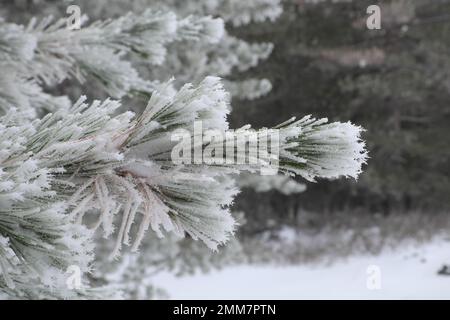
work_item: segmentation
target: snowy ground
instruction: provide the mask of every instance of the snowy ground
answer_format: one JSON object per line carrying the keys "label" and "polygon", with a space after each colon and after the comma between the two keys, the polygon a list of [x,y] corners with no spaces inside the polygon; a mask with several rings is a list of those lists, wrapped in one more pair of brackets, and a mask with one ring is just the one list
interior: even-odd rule
{"label": "snowy ground", "polygon": [[172,299],[450,299],[450,276],[437,275],[437,271],[446,263],[450,265],[450,242],[436,241],[431,243],[414,247],[407,247],[384,253],[379,256],[372,256],[354,257],[336,263],[330,266],[323,265],[282,267],[267,267],[247,266],[233,267],[205,274],[177,278],[169,274],[160,274],[155,280],[155,284],[167,290]]}

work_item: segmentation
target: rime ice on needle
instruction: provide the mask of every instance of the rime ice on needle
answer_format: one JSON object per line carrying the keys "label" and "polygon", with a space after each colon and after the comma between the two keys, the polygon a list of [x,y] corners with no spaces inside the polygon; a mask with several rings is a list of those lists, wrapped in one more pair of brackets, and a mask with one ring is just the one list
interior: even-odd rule
{"label": "rime ice on needle", "polygon": [[[226,243],[233,233],[236,225],[229,208],[238,192],[234,179],[236,173],[256,171],[252,165],[173,164],[169,156],[174,145],[169,136],[176,129],[181,128],[192,131],[193,121],[202,121],[204,129],[228,130],[229,96],[218,77],[206,77],[197,85],[186,84],[177,91],[171,81],[161,84],[142,79],[127,57],[134,55],[151,64],[163,64],[167,51],[167,45],[176,41],[203,41],[220,46],[223,33],[223,20],[204,17],[177,18],[173,13],[147,10],[141,14],[129,14],[117,19],[93,23],[77,31],[67,31],[62,21],[32,21],[27,28],[0,21],[0,66],[4,71],[0,76],[0,108],[3,112],[0,122],[0,290],[12,298],[82,298],[108,295],[106,291],[90,289],[88,282],[79,290],[67,290],[65,272],[70,265],[78,265],[83,273],[90,270],[93,257],[93,233],[101,228],[103,236],[114,242],[110,257],[118,257],[124,244],[137,251],[149,228],[160,237],[169,232],[201,240],[213,250]],[[298,121],[290,120],[276,127],[280,133],[280,170],[289,175],[299,175],[309,180],[344,176],[357,177],[367,157],[364,144],[360,139],[361,128],[348,123],[331,123],[306,117]],[[109,99],[88,103],[84,96],[72,105],[67,97],[57,97],[42,91],[43,86],[53,86],[70,77],[82,81],[97,81],[111,97],[119,98],[140,91],[151,95],[146,109],[140,114],[119,111],[121,102]],[[242,48],[245,44],[228,36],[228,47]],[[233,132],[236,136],[249,134],[250,126]],[[258,61],[248,60],[249,67]]]}

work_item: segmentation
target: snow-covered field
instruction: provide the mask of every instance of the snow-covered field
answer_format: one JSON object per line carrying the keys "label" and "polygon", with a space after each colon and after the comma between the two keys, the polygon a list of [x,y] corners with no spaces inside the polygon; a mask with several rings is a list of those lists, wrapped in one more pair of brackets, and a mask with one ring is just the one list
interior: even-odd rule
{"label": "snow-covered field", "polygon": [[442,240],[436,240],[430,243],[419,246],[410,246],[392,251],[387,251],[378,256],[364,256],[354,257],[337,262],[332,265],[315,265],[286,267],[254,266],[246,266],[232,267],[219,271],[178,278],[170,274],[161,274],[156,277],[155,284],[167,290],[172,299],[450,299],[450,276],[437,275],[437,271],[445,264],[450,264],[450,242]]}

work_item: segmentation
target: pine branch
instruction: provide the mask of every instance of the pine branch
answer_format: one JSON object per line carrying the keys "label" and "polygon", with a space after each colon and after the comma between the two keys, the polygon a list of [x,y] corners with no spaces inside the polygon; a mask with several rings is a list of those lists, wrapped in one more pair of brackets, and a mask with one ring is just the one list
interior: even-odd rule
{"label": "pine branch", "polygon": [[[96,22],[77,30],[71,30],[66,27],[66,19],[61,19],[53,23],[51,17],[38,22],[33,18],[25,29],[25,27],[0,21],[0,65],[9,68],[9,76],[2,81],[9,80],[13,85],[19,81],[32,81],[41,85],[53,86],[73,77],[82,83],[95,80],[111,97],[118,98],[131,94],[142,93],[149,95],[159,83],[155,81],[148,81],[141,78],[130,60],[137,60],[153,65],[162,65],[167,54],[167,46],[175,41],[203,41],[214,44],[223,34],[223,20],[207,17],[197,17],[191,16],[179,20],[172,12],[153,11],[149,9],[140,14],[130,13],[120,18]],[[8,94],[0,89],[0,107],[4,109],[14,106],[23,109],[29,108],[38,109],[40,104],[30,98],[28,92],[16,92],[16,104],[9,104]],[[47,111],[53,111],[56,101],[51,103]]]}

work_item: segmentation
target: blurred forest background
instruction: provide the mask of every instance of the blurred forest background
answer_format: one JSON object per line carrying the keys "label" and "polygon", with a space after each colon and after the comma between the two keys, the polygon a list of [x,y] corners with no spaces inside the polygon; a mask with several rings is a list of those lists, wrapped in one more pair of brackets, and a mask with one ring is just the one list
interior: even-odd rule
{"label": "blurred forest background", "polygon": [[[340,257],[361,252],[376,253],[388,246],[395,246],[405,241],[424,241],[450,230],[450,164],[450,1],[440,0],[349,1],[303,0],[283,0],[284,13],[274,22],[268,21],[241,26],[226,25],[230,34],[250,42],[271,42],[275,45],[272,54],[255,68],[229,75],[228,79],[239,81],[247,77],[268,78],[272,84],[271,93],[252,100],[243,100],[233,96],[231,122],[234,128],[250,123],[256,127],[271,126],[290,117],[311,114],[316,117],[327,117],[332,121],[350,121],[364,127],[370,159],[358,181],[347,180],[319,181],[314,184],[308,183],[304,192],[290,194],[274,190],[265,191],[245,188],[237,198],[234,209],[242,224],[237,233],[237,241],[213,254],[187,240],[179,244],[191,254],[197,250],[208,262],[220,266],[231,261],[276,262],[300,263]],[[1,9],[9,21],[21,22],[34,15],[40,15],[52,6],[56,7],[57,1],[46,1],[46,7],[38,1],[3,1]],[[366,26],[367,7],[373,4],[381,5],[381,30],[368,30]]]}

